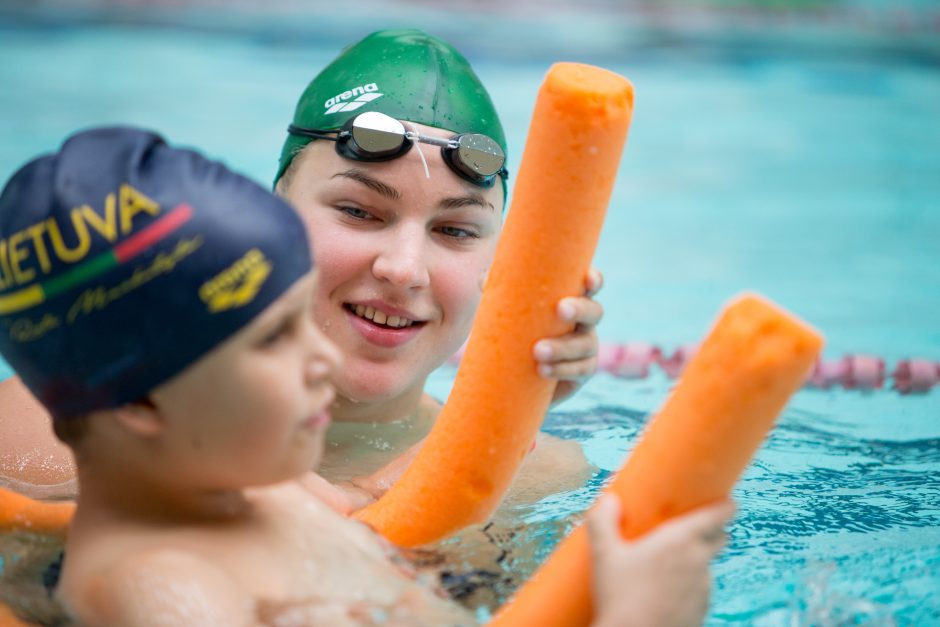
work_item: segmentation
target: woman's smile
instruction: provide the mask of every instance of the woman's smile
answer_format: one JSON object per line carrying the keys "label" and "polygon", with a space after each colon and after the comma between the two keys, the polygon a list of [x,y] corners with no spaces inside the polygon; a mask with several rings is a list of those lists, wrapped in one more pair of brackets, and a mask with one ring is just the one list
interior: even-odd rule
{"label": "woman's smile", "polygon": [[349,303],[344,304],[347,321],[353,329],[361,335],[364,340],[379,347],[386,348],[395,348],[407,343],[417,336],[425,325],[426,321],[417,318],[414,314],[377,301],[368,301],[368,304],[362,303],[355,304]]}

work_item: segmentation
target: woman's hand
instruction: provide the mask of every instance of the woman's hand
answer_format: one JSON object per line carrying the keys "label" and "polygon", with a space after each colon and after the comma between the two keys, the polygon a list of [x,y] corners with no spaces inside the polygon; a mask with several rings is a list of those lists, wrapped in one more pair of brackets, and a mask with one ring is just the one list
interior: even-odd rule
{"label": "woman's hand", "polygon": [[576,323],[573,332],[560,337],[540,340],[535,344],[534,355],[539,364],[539,372],[542,377],[558,379],[558,384],[552,399],[553,405],[573,395],[595,371],[597,366],[598,340],[595,328],[603,316],[603,306],[592,298],[603,286],[603,277],[599,271],[592,268],[585,279],[585,296],[563,298],[558,304],[556,311],[560,320]]}
{"label": "woman's hand", "polygon": [[701,624],[707,611],[711,582],[709,563],[727,542],[724,527],[734,514],[734,505],[727,501],[703,507],[664,523],[644,536],[634,541],[624,540],[620,534],[621,506],[616,496],[608,495],[601,498],[596,506],[588,515],[587,524],[592,546],[595,617],[593,627],[628,626],[684,627]]}

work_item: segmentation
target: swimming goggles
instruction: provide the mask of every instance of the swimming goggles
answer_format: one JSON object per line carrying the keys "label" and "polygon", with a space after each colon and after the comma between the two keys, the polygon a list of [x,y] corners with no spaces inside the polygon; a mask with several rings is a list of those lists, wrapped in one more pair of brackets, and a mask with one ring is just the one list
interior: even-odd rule
{"label": "swimming goggles", "polygon": [[492,187],[497,176],[508,177],[508,170],[504,167],[505,154],[497,142],[488,136],[477,133],[462,133],[449,138],[442,138],[427,136],[406,128],[403,122],[379,112],[372,111],[362,113],[348,120],[340,130],[320,130],[303,128],[290,124],[287,132],[292,135],[335,141],[337,154],[348,159],[371,162],[392,160],[407,153],[415,141],[441,147],[442,156],[446,164],[460,177],[478,186],[486,188]]}

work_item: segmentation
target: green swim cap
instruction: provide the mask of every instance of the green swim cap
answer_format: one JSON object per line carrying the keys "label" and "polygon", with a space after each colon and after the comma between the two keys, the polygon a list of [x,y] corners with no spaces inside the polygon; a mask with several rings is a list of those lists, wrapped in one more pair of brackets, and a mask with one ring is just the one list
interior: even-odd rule
{"label": "green swim cap", "polygon": [[[301,96],[295,111],[293,125],[310,129],[337,130],[348,120],[365,111],[378,111],[398,119],[461,133],[482,133],[496,141],[505,153],[507,149],[503,128],[488,93],[465,58],[449,44],[418,29],[380,30],[343,50],[339,56],[313,79]],[[295,156],[313,139],[289,135],[282,148],[275,186]],[[506,198],[506,180],[500,176]]]}

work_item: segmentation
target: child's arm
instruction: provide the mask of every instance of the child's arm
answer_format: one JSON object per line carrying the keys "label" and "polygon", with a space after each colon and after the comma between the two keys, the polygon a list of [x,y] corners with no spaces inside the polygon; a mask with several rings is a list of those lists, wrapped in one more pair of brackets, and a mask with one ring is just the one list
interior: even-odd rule
{"label": "child's arm", "polygon": [[309,491],[335,511],[345,515],[351,514],[378,500],[402,475],[419,450],[424,440],[423,439],[390,462],[370,475],[332,483],[314,472],[307,473],[301,480],[301,484]]}
{"label": "child's arm", "polygon": [[[584,484],[596,470],[587,460],[578,442],[562,440],[540,432],[506,497],[513,502],[534,502],[547,495],[576,488]],[[393,460],[370,475],[358,477],[333,484],[317,475],[307,484],[308,488],[335,510],[347,515],[365,507],[382,497],[393,484],[399,480],[419,451],[423,443],[422,439]]]}
{"label": "child's arm", "polygon": [[733,515],[734,506],[727,502],[703,507],[664,523],[652,532],[635,541],[624,540],[620,534],[620,503],[615,496],[604,496],[588,516],[587,523],[591,541],[593,562],[595,617],[592,627],[630,626],[681,627],[701,624],[707,610],[711,581],[709,563],[725,544],[724,526]]}
{"label": "child's arm", "polygon": [[309,472],[299,479],[300,485],[339,514],[348,515],[366,506],[376,499],[364,490],[347,481],[334,484],[314,472]]}
{"label": "child's arm", "polygon": [[358,509],[367,505],[382,497],[401,477],[414,459],[424,443],[423,438],[387,464],[368,476],[355,477],[349,481],[339,483],[344,488],[364,495],[368,500],[360,505]]}
{"label": "child's arm", "polygon": [[316,473],[310,472],[302,478],[301,483],[310,492],[337,512],[348,515],[376,501],[400,478],[419,450],[424,440],[421,440],[380,469],[368,476],[356,477],[351,480],[331,483]]}
{"label": "child's arm", "polygon": [[224,570],[183,550],[154,550],[143,554],[128,555],[100,576],[83,586],[79,598],[66,598],[67,604],[77,612],[78,623],[102,627],[190,627],[194,625],[224,625],[234,627],[253,627],[258,624],[255,614],[255,603]]}

